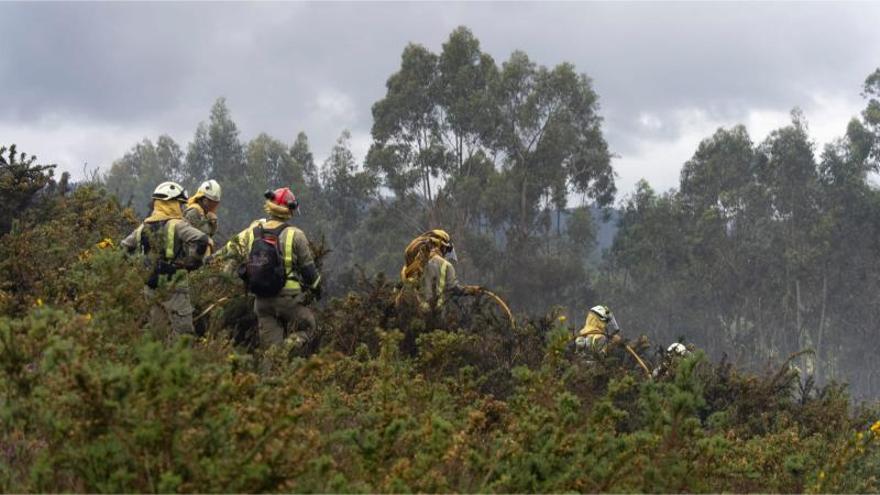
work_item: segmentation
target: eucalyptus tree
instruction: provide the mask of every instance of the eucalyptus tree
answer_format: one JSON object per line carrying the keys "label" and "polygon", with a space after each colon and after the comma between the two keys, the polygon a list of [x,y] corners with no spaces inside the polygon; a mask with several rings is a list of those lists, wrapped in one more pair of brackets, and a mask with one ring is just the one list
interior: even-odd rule
{"label": "eucalyptus tree", "polygon": [[[682,214],[687,218],[690,262],[683,272],[688,274],[688,283],[693,289],[691,311],[699,314],[700,325],[716,334],[719,347],[735,348],[743,352],[752,352],[750,341],[763,339],[766,335],[757,329],[763,317],[761,302],[773,280],[764,275],[781,260],[776,259],[770,241],[772,215],[769,192],[758,176],[760,157],[745,128],[738,126],[729,129],[720,129],[711,137],[701,142],[692,158],[684,164],[681,174],[679,198],[682,204]],[[764,345],[761,349],[772,350],[772,346]]]}
{"label": "eucalyptus tree", "polygon": [[295,168],[301,171],[302,178],[305,182],[299,185],[306,185],[311,188],[320,188],[320,179],[319,172],[315,163],[313,154],[311,151],[308,138],[305,132],[299,132],[293,144],[289,150],[289,154],[294,163]]}
{"label": "eucalyptus tree", "polygon": [[489,54],[482,52],[479,41],[470,30],[464,27],[459,27],[451,33],[448,39],[443,45],[437,63],[436,77],[433,83],[433,91],[438,109],[437,129],[448,155],[445,169],[452,175],[465,177],[471,175],[474,166],[477,162],[471,159],[478,153],[491,154],[490,146],[498,123],[498,109],[491,90],[498,77],[498,70],[494,60]]}
{"label": "eucalyptus tree", "polygon": [[862,96],[867,99],[867,105],[862,114],[865,126],[872,132],[874,139],[870,141],[872,142],[870,156],[875,165],[880,161],[880,67],[871,74],[865,79]]}
{"label": "eucalyptus tree", "polygon": [[287,145],[265,133],[261,133],[248,143],[246,155],[247,171],[247,180],[255,188],[262,192],[269,188],[288,186],[293,187],[297,186],[302,187],[305,181],[302,165],[291,155]]}
{"label": "eucalyptus tree", "polygon": [[162,134],[154,144],[150,139],[146,139],[136,144],[119,159],[115,160],[103,178],[106,187],[122,201],[129,203],[141,214],[148,213],[150,197],[153,190],[159,183],[170,180],[182,182],[184,178],[182,174],[183,152],[177,143],[170,137]]}
{"label": "eucalyptus tree", "polygon": [[416,191],[429,202],[433,199],[432,179],[439,176],[443,163],[444,150],[438,137],[437,106],[433,91],[437,70],[437,56],[421,45],[410,44],[402,52],[400,69],[388,79],[386,96],[374,104],[372,110],[374,122],[372,128],[374,143],[368,157],[369,167],[385,176],[386,184],[399,198]]}
{"label": "eucalyptus tree", "polygon": [[[386,96],[373,106],[374,124],[372,130],[374,142],[367,159],[368,166],[382,174],[386,184],[399,199],[414,192],[423,199],[434,221],[438,221],[435,209],[443,187],[451,181],[456,184],[472,174],[484,174],[486,162],[492,154],[490,147],[496,127],[497,109],[490,89],[497,78],[497,68],[491,56],[482,52],[478,41],[467,28],[459,27],[451,33],[438,56],[421,45],[408,45],[402,55],[400,70],[388,78]],[[455,188],[446,189],[445,197],[455,196]]]}
{"label": "eucalyptus tree", "polygon": [[703,333],[709,328],[701,328],[702,332],[692,332],[700,326],[694,312],[701,305],[693,303],[692,295],[700,293],[702,287],[692,287],[688,273],[691,261],[691,219],[677,193],[672,191],[660,195],[643,179],[636,185],[636,189],[623,202],[618,222],[618,230],[605,261],[605,276],[600,278],[599,291],[603,299],[620,315],[629,332],[645,333],[660,342],[670,341],[686,333],[690,341],[706,344]]}
{"label": "eucalyptus tree", "polygon": [[244,226],[252,219],[255,204],[259,204],[259,199],[252,196],[247,180],[247,170],[244,147],[239,138],[239,131],[227,106],[225,98],[220,97],[216,100],[211,109],[208,123],[202,122],[198,125],[192,142],[189,144],[184,168],[189,187],[197,187],[203,181],[209,178],[219,181],[223,188],[224,194],[218,214],[223,217],[222,225],[227,225],[232,229]]}
{"label": "eucalyptus tree", "polygon": [[[321,169],[323,206],[324,210],[322,214],[324,219],[322,231],[327,234],[332,250],[328,259],[328,273],[331,280],[336,276],[337,291],[340,287],[352,288],[354,267],[357,262],[356,255],[361,239],[357,234],[358,227],[368,215],[368,211],[376,204],[379,182],[374,172],[358,166],[350,146],[351,133],[346,130],[340,135]],[[382,235],[382,232],[374,232],[370,235]]]}
{"label": "eucalyptus tree", "polygon": [[499,123],[495,146],[502,154],[507,179],[514,184],[515,197],[507,197],[509,220],[517,237],[523,241],[534,233],[537,220],[548,197],[558,209],[565,206],[567,193],[571,191],[583,193],[603,206],[612,202],[615,192],[614,175],[610,162],[611,156],[601,131],[601,118],[598,113],[598,98],[586,75],[577,73],[572,65],[565,63],[550,69],[536,65],[524,52],[514,52],[502,66],[494,92],[499,108]]}

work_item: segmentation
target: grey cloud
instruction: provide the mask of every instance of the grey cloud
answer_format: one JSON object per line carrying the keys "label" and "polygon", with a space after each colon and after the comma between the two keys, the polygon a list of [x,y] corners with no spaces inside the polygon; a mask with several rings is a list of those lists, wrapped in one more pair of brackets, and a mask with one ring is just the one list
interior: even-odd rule
{"label": "grey cloud", "polygon": [[[289,142],[300,129],[309,133],[318,156],[325,154],[344,126],[361,135],[370,132],[372,103],[383,95],[386,78],[398,67],[400,53],[407,42],[419,42],[437,51],[451,30],[459,25],[469,25],[489,53],[501,63],[515,49],[524,49],[536,62],[549,66],[567,60],[593,78],[606,122],[606,133],[613,150],[624,155],[637,152],[643,139],[674,139],[682,132],[676,111],[699,107],[715,120],[740,120],[752,109],[787,110],[808,100],[814,91],[858,93],[861,80],[878,64],[871,50],[880,40],[875,21],[880,7],[873,4],[711,3],[540,3],[330,3],[40,4],[0,4],[0,84],[4,126],[33,125],[51,114],[73,121],[156,129],[187,141],[215,98],[225,96],[246,138],[263,131]],[[335,95],[351,104],[342,112],[322,112],[320,102]],[[650,130],[637,122],[644,111],[664,124]],[[109,158],[82,157],[92,162]]]}

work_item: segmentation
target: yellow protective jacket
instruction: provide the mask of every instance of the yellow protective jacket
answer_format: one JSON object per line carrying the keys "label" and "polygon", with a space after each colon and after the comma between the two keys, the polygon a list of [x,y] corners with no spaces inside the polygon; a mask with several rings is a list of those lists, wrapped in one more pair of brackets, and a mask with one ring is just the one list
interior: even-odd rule
{"label": "yellow protective jacket", "polygon": [[184,211],[184,218],[189,224],[208,235],[212,237],[216,234],[217,228],[217,216],[211,212],[206,213],[200,205],[196,204],[187,207]]}
{"label": "yellow protective jacket", "polygon": [[186,207],[183,212],[184,219],[194,227],[200,230],[213,238],[216,233],[218,225],[216,213],[210,211],[206,211],[197,201],[205,195],[202,191],[196,193],[193,197],[188,200]]}
{"label": "yellow protective jacket", "polygon": [[607,341],[606,332],[607,323],[603,321],[593,312],[589,310],[584,326],[579,332],[579,337],[583,337],[587,339],[589,348],[595,351],[598,351],[602,349]]}
{"label": "yellow protective jacket", "polygon": [[437,252],[436,254],[432,255],[417,274],[404,280],[404,285],[414,288],[421,303],[427,304],[432,300],[438,308],[442,306],[450,293],[461,289],[454,266]]}
{"label": "yellow protective jacket", "polygon": [[[150,235],[151,256],[157,256],[162,260],[169,264],[182,269],[175,272],[173,277],[160,277],[160,282],[165,283],[172,279],[179,284],[186,284],[186,271],[201,267],[210,240],[207,235],[191,226],[180,218],[167,218],[163,215],[154,215],[146,220],[119,243],[126,251],[132,254],[140,252],[142,247],[142,240],[145,235]],[[158,225],[154,232],[153,225]]]}

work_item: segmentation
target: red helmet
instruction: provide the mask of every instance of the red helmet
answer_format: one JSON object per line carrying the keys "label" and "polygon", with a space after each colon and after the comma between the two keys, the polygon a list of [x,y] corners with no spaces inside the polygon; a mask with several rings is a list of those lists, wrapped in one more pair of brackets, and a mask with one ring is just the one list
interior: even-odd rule
{"label": "red helmet", "polygon": [[263,195],[269,200],[278,205],[288,207],[290,210],[294,210],[298,209],[298,202],[292,191],[286,187],[279,188],[274,191],[268,190]]}

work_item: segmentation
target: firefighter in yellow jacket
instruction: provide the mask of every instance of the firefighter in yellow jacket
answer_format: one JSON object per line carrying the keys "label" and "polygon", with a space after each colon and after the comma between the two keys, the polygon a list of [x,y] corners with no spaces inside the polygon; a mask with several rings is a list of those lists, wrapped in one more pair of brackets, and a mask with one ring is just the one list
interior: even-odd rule
{"label": "firefighter in yellow jacket", "polygon": [[319,300],[321,296],[321,281],[307,237],[303,231],[288,223],[299,205],[292,191],[287,187],[265,192],[266,201],[263,208],[270,218],[257,220],[231,240],[223,250],[237,250],[246,261],[238,270],[250,290],[256,296],[254,310],[258,319],[260,348],[264,350],[281,343],[287,338],[292,338],[299,347],[315,336],[316,325],[314,314],[307,305],[307,292]]}
{"label": "firefighter in yellow jacket", "polygon": [[430,309],[432,302],[435,308],[441,308],[449,295],[457,293],[471,293],[474,289],[459,284],[454,267],[450,260],[457,261],[455,250],[451,237],[445,230],[435,229],[424,233],[412,240],[405,250],[405,262],[400,275],[404,287],[415,289],[423,309]]}
{"label": "firefighter in yellow jacket", "polygon": [[159,325],[164,314],[170,324],[171,329],[175,334],[194,333],[189,286],[186,273],[201,266],[209,243],[209,237],[183,220],[181,206],[187,199],[186,191],[178,184],[173,182],[163,182],[152,193],[152,213],[143,223],[120,243],[131,255],[138,252],[146,257],[146,261],[152,270],[145,286],[145,294],[148,299],[155,302],[155,291],[161,288],[170,291],[167,299],[155,303],[151,309],[151,320],[154,326]]}
{"label": "firefighter in yellow jacket", "polygon": [[[619,328],[616,320],[610,309],[606,306],[602,305],[598,305],[591,308],[588,312],[584,327],[578,333],[575,343],[578,350],[584,352],[603,352],[609,340],[609,332],[616,332]],[[611,340],[616,342],[620,340],[619,335],[612,335]]]}
{"label": "firefighter in yellow jacket", "polygon": [[217,231],[218,225],[218,219],[216,211],[220,204],[221,196],[221,188],[219,183],[215,180],[211,179],[202,183],[195,194],[187,200],[186,206],[184,210],[184,218],[194,227],[205,233],[213,239]]}

